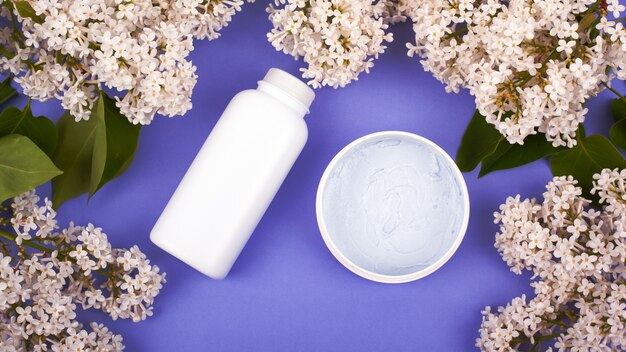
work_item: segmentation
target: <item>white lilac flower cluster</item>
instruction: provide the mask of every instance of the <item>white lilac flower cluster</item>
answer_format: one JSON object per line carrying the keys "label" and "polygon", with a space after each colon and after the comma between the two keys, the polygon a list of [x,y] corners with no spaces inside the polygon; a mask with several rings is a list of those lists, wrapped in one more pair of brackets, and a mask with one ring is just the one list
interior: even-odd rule
{"label": "white lilac flower cluster", "polygon": [[[193,35],[196,39],[207,39],[211,40],[216,39],[220,36],[219,32],[230,22],[235,14],[240,11],[244,1],[239,0],[171,0],[169,1],[151,1],[159,4],[166,11],[167,15],[168,21],[181,25],[181,32]],[[255,0],[246,0],[252,2]],[[137,3],[135,0],[131,3]]]}
{"label": "white lilac flower cluster", "polygon": [[604,170],[595,176],[593,192],[598,196],[603,207],[600,211],[590,207],[590,201],[582,197],[582,190],[572,177],[555,177],[546,187],[542,203],[533,200],[509,197],[495,214],[495,222],[500,224],[500,231],[496,236],[496,247],[513,272],[519,274],[525,269],[533,272],[535,297],[529,300],[524,296],[513,299],[510,303],[493,311],[488,306],[484,312],[477,345],[483,351],[516,351],[522,349],[536,350],[542,343],[561,351],[621,351],[626,349],[626,170]]}
{"label": "white lilac flower cluster", "polygon": [[274,26],[268,37],[274,47],[297,58],[302,57],[308,67],[303,69],[303,77],[309,79],[309,84],[316,88],[326,85],[334,87],[342,87],[356,79],[360,73],[369,71],[374,59],[386,49],[384,43],[392,41],[392,34],[384,32],[389,28],[383,17],[387,10],[386,3],[380,0],[276,0],[275,5],[268,8],[270,19]]}
{"label": "white lilac flower cluster", "polygon": [[613,78],[626,79],[626,30],[618,18],[626,8],[616,0],[385,0],[276,0],[276,5],[268,8],[274,28],[267,36],[276,48],[297,58],[302,57],[307,65],[303,75],[315,87],[326,85],[336,87],[348,84],[373,65],[373,59],[385,51],[384,43],[393,39],[386,31],[389,23],[412,19],[416,42],[407,44],[410,56],[419,55],[424,68],[446,85],[446,91],[455,92],[466,87],[475,98],[477,109],[512,143],[523,144],[525,137],[541,132],[555,146],[573,147],[576,143],[576,132],[586,113],[585,102],[609,85]]}
{"label": "white lilac flower cluster", "polygon": [[525,137],[541,131],[554,146],[575,146],[575,135],[579,124],[584,121],[587,110],[584,105],[587,99],[598,94],[615,77],[626,80],[626,30],[621,22],[609,19],[611,15],[618,18],[625,9],[617,0],[475,0],[416,0],[400,3],[401,11],[414,22],[415,44],[409,44],[409,55],[416,54],[420,56],[423,67],[446,85],[447,91],[458,92],[460,88],[467,88],[475,98],[476,105],[481,114],[503,134],[509,142],[523,144]]}
{"label": "white lilac flower cluster", "polygon": [[122,336],[111,333],[103,325],[91,324],[87,329],[75,319],[78,304],[84,309],[101,309],[113,318],[131,319],[136,322],[152,315],[152,305],[165,280],[165,275],[135,246],[129,250],[112,248],[102,230],[90,224],[85,227],[71,225],[59,232],[53,208],[46,198],[43,205],[39,204],[40,199],[33,190],[15,198],[11,206],[13,215],[9,221],[16,235],[0,230],[0,351],[123,351]]}
{"label": "white lilac flower cluster", "polygon": [[[181,115],[191,108],[191,95],[196,82],[196,68],[187,58],[193,47],[192,37],[214,39],[242,4],[243,0],[173,0],[169,1],[139,0],[34,0],[24,1],[2,0],[0,13],[11,25],[0,29],[0,72],[10,72],[29,97],[42,101],[54,98],[61,100],[62,106],[71,112],[76,120],[88,119],[99,89],[105,86],[121,93],[116,103],[123,114],[136,124],[149,124],[157,113],[168,116]],[[21,6],[23,16],[16,5]]]}

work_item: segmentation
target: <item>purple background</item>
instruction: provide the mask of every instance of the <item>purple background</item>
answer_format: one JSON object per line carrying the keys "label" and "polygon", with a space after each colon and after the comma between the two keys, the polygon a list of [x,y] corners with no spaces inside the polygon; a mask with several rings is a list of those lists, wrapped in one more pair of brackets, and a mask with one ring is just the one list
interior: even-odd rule
{"label": "purple background", "polygon": [[[514,170],[497,172],[477,180],[477,171],[465,174],[471,200],[471,216],[465,239],[452,259],[432,275],[408,284],[390,285],[367,281],[346,270],[328,251],[318,231],[315,215],[315,194],[320,177],[331,158],[348,143],[365,134],[386,130],[404,130],[428,137],[454,157],[466,125],[474,110],[473,98],[466,93],[446,94],[443,86],[422,69],[417,60],[406,57],[405,43],[411,40],[410,24],[394,25],[395,40],[372,68],[372,73],[342,89],[321,88],[307,119],[310,140],[228,277],[223,281],[210,280],[149,242],[150,229],[231,97],[243,89],[253,88],[270,67],[278,67],[297,75],[302,63],[274,50],[264,35],[272,28],[264,10],[265,2],[246,5],[216,42],[198,41],[191,58],[198,67],[198,82],[193,95],[194,108],[182,118],[161,118],[142,130],[137,155],[128,171],[102,189],[86,206],[86,196],[69,201],[58,212],[62,226],[71,220],[83,225],[89,222],[102,227],[115,247],[129,247],[136,243],[167,275],[167,282],[156,302],[154,316],[139,324],[128,321],[114,321],[98,311],[81,313],[81,321],[101,321],[123,337],[128,351],[417,351],[472,351],[485,305],[504,305],[513,297],[530,292],[529,275],[517,276],[511,273],[493,246],[496,228],[492,214],[509,195],[540,196],[551,175],[545,159]],[[607,133],[611,120],[608,109],[610,92],[590,100],[587,133]],[[62,112],[58,102],[34,103],[34,112],[58,118]],[[49,195],[49,184],[39,192]]]}

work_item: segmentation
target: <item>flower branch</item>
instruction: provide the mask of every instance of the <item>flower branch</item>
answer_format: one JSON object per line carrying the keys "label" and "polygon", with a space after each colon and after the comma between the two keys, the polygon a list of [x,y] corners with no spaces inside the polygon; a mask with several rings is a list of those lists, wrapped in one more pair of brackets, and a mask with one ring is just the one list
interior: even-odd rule
{"label": "flower branch", "polygon": [[[0,317],[0,349],[44,351],[48,350],[77,349],[121,351],[123,347],[121,336],[110,333],[103,325],[90,324],[91,333],[76,321],[76,307],[80,304],[83,309],[93,308],[101,310],[114,318],[129,319],[138,322],[152,315],[154,300],[166,279],[136,246],[128,250],[112,248],[102,230],[90,224],[84,227],[71,224],[60,232],[50,200],[45,199],[43,205],[39,204],[40,198],[32,191],[14,198],[12,202],[10,224],[15,234],[0,230],[0,238],[4,239],[0,251],[0,309],[3,313]],[[101,273],[102,277],[93,277],[95,272]]]}

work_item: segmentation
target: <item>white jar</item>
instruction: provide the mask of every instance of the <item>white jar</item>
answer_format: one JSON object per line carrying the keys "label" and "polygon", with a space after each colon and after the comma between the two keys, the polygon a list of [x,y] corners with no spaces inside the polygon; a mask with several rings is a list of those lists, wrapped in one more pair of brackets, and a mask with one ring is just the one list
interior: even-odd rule
{"label": "white jar", "polygon": [[271,68],[255,90],[246,90],[237,94],[229,104],[202,147],[152,230],[150,237],[155,244],[206,275],[215,279],[221,279],[226,276],[277,192],[279,188],[305,144],[308,134],[304,118],[315,96],[313,90],[297,78],[281,70]]}

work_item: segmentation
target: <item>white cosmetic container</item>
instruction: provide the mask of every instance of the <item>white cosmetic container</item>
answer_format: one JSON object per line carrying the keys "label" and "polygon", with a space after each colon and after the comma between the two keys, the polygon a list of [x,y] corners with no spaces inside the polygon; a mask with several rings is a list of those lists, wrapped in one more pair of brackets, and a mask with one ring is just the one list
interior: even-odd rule
{"label": "white cosmetic container", "polygon": [[452,159],[436,144],[418,135],[399,131],[384,131],[361,137],[341,150],[330,163],[323,175],[318,189],[316,206],[318,224],[324,241],[337,260],[354,273],[370,280],[386,283],[401,283],[416,280],[432,273],[449,260],[459,246],[464,236],[469,218],[469,196],[463,176]]}
{"label": "white cosmetic container", "polygon": [[153,228],[150,237],[155,244],[211,278],[222,279],[226,276],[274,197],[305,144],[308,134],[304,118],[315,96],[313,90],[297,78],[283,71],[272,68],[258,84],[258,88],[238,93],[229,104],[202,147]]}

